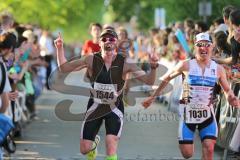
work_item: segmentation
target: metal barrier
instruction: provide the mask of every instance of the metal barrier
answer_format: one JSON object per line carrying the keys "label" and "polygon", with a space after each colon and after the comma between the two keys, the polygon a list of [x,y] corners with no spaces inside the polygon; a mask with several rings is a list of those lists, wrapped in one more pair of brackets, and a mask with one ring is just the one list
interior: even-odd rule
{"label": "metal barrier", "polygon": [[[229,105],[226,98],[224,94],[223,93],[219,95],[219,101],[216,106],[216,116],[218,120],[219,132],[218,134],[217,145],[224,149],[224,155],[223,159],[226,160],[228,159],[228,151],[230,150],[236,152],[240,152],[240,140],[236,141],[236,139],[240,139],[240,137],[236,138],[237,135],[240,135],[240,124],[239,120],[240,116],[240,112],[239,109],[237,109]],[[231,83],[231,87],[232,89],[239,98],[240,94],[239,90],[240,86],[240,81],[235,81]]]}

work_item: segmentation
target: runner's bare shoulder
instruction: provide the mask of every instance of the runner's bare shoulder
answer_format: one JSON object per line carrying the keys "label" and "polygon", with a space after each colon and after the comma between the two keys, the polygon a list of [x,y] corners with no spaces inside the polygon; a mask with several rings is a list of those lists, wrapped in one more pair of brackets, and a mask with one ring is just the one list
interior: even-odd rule
{"label": "runner's bare shoulder", "polygon": [[186,59],[186,60],[179,61],[176,66],[175,68],[180,71],[184,72],[189,70],[189,63],[190,59]]}

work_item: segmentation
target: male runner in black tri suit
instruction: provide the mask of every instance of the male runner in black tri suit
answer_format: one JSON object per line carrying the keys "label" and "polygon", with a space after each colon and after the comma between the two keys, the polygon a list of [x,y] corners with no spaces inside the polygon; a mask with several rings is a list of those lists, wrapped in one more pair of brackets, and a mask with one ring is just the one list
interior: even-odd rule
{"label": "male runner in black tri suit", "polygon": [[69,72],[81,68],[85,66],[88,71],[90,81],[92,86],[91,91],[91,95],[88,104],[86,115],[82,127],[80,145],[80,152],[83,154],[87,154],[88,158],[92,160],[96,158],[96,147],[99,141],[99,137],[96,136],[103,121],[105,119],[106,135],[106,153],[107,155],[106,160],[117,160],[117,145],[122,131],[124,107],[122,100],[122,92],[127,73],[131,73],[139,80],[147,84],[151,85],[154,83],[156,75],[156,69],[158,66],[158,59],[153,53],[150,57],[151,71],[148,75],[134,63],[128,63],[122,55],[118,54],[116,49],[117,45],[118,37],[115,31],[110,29],[106,29],[101,33],[100,40],[101,52],[96,54],[87,56],[83,58],[68,62],[64,56],[63,41],[60,34],[55,43],[57,50],[57,60],[59,68],[61,72]]}

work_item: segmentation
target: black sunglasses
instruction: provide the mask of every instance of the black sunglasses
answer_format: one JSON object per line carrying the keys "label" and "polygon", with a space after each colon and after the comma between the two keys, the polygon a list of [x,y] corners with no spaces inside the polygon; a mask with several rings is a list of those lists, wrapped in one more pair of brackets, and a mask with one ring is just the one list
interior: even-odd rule
{"label": "black sunglasses", "polygon": [[116,38],[112,37],[104,37],[100,40],[103,42],[108,42],[106,41],[115,42],[116,40]]}
{"label": "black sunglasses", "polygon": [[197,43],[196,46],[199,47],[210,47],[212,45],[209,43]]}

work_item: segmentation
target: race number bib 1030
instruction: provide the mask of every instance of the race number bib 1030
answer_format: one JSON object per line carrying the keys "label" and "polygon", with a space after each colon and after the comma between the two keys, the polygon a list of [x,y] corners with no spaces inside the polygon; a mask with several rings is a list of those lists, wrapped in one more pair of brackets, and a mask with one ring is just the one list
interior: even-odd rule
{"label": "race number bib 1030", "polygon": [[211,117],[211,111],[210,107],[207,107],[200,104],[187,104],[185,107],[185,122],[187,123],[191,123],[189,124],[193,123],[196,124],[204,122],[206,120]]}
{"label": "race number bib 1030", "polygon": [[115,84],[106,84],[98,83],[94,83],[94,102],[95,102],[103,104],[109,104],[115,102],[117,97],[117,85]]}

